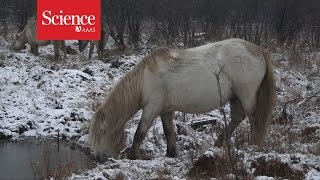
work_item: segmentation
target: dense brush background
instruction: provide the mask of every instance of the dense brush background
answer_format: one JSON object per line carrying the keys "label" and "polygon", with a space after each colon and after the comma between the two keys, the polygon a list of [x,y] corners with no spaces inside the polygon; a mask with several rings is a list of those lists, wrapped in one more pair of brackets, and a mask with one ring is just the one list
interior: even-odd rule
{"label": "dense brush background", "polygon": [[[163,38],[167,46],[174,45],[179,39],[186,48],[198,45],[203,42],[198,39],[197,34],[204,34],[203,38],[207,40],[216,40],[234,37],[245,39],[260,45],[262,43],[268,43],[273,39],[277,40],[277,44],[288,46],[294,44],[296,40],[302,38],[305,43],[314,48],[318,48],[320,37],[319,30],[320,26],[320,2],[316,0],[308,0],[304,1],[294,0],[269,0],[265,1],[253,0],[163,0],[159,1],[155,0],[102,0],[102,14],[112,28],[117,44],[124,45],[124,35],[129,35],[129,43],[138,43],[143,32],[148,31],[153,31],[158,35],[156,39]],[[14,30],[22,30],[28,18],[35,15],[36,9],[36,0],[1,0],[0,16],[1,18],[1,33],[5,34]]]}

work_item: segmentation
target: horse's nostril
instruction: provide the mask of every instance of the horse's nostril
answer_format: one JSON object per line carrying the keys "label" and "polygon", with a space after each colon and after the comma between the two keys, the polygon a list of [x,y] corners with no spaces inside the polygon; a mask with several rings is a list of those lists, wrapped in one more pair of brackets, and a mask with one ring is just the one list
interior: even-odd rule
{"label": "horse's nostril", "polygon": [[26,45],[25,46],[24,44],[23,49],[26,49]]}

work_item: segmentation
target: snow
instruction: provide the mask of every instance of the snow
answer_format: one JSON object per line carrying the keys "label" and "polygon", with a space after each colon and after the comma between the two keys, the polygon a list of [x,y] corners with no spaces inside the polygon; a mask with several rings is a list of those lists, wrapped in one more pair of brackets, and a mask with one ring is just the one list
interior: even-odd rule
{"label": "snow", "polygon": [[306,180],[316,180],[320,179],[320,172],[314,169],[311,169],[306,175]]}
{"label": "snow", "polygon": [[273,177],[263,176],[258,176],[254,179],[257,180],[274,180],[274,178]]}
{"label": "snow", "polygon": [[[122,55],[111,60],[117,60],[123,64],[118,68],[111,68],[110,63],[97,60],[95,54],[92,60],[87,60],[87,54],[68,55],[65,60],[58,62],[53,62],[53,46],[40,47],[40,56],[33,56],[28,49],[13,54],[8,48],[0,48],[0,137],[15,139],[26,136],[54,137],[59,132],[61,136],[68,139],[75,138],[81,146],[86,146],[88,124],[95,109],[104,98],[110,89],[120,80],[123,75],[133,67],[145,54]],[[224,124],[220,111],[216,110],[209,113],[199,115],[176,113],[175,118],[179,156],[175,158],[165,158],[166,145],[161,122],[158,118],[151,128],[143,144],[142,148],[152,156],[151,160],[110,159],[106,162],[79,174],[73,174],[69,179],[113,179],[120,177],[127,179],[151,179],[155,178],[174,179],[187,179],[187,175],[197,157],[201,155],[211,156],[224,154],[226,150],[213,146],[218,134]],[[298,99],[287,105],[287,113],[293,118],[285,125],[273,125],[267,144],[277,147],[266,150],[269,152],[256,152],[251,146],[235,148],[245,164],[263,155],[267,160],[276,158],[282,162],[287,163],[293,168],[305,172],[305,179],[320,179],[320,158],[316,148],[320,149],[319,140],[304,143],[300,140],[291,142],[288,134],[299,136],[306,127],[319,127],[312,136],[320,139],[320,110],[316,97],[304,102],[305,98],[320,90],[320,76],[308,76],[309,70],[305,70],[290,68],[285,57],[280,53],[275,53],[274,60],[285,59],[278,62],[281,66],[276,66],[275,70],[278,92],[278,103],[274,116],[274,120],[280,117],[283,108],[283,104],[292,99]],[[126,129],[128,147],[132,143],[134,134],[142,112],[138,112],[128,123]],[[236,133],[238,137],[233,137],[232,142],[234,143],[249,133],[249,123],[247,118],[240,126]],[[207,124],[203,130],[196,131],[190,127],[191,123],[213,119],[217,120],[217,125]],[[257,176],[256,180],[271,180],[277,177]],[[9,47],[9,43],[0,38],[0,47]],[[74,41],[68,41],[68,45],[77,50]],[[227,118],[230,119],[230,106],[226,105]],[[248,165],[247,172],[254,172]],[[234,177],[231,173],[228,177]],[[312,71],[317,67],[313,67]]]}
{"label": "snow", "polygon": [[[8,50],[1,50],[0,52],[9,58],[4,61],[5,67],[1,68],[0,90],[1,104],[1,109],[0,113],[1,121],[0,132],[10,130],[13,137],[26,136],[55,136],[58,131],[67,138],[78,137],[83,123],[88,121],[93,113],[90,104],[98,100],[94,97],[98,94],[105,94],[107,91],[118,79],[113,80],[109,79],[107,73],[111,73],[117,77],[125,73],[120,70],[109,68],[110,64],[107,64],[100,61],[94,60],[81,67],[82,62],[67,58],[66,62],[55,64],[49,60],[42,58],[43,54],[39,57],[35,57],[28,52],[18,53],[12,53]],[[40,47],[41,53],[44,53],[47,49],[50,53],[51,46]],[[127,63],[136,63],[136,57],[129,57]],[[85,73],[87,68],[91,71],[94,76]],[[72,69],[67,66],[79,67],[76,69]],[[24,132],[18,129],[25,128]]]}

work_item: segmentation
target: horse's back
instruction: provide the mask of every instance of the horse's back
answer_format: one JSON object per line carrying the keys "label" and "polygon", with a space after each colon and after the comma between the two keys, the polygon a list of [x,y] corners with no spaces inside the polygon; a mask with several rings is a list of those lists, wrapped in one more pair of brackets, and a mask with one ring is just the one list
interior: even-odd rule
{"label": "horse's back", "polygon": [[157,75],[163,86],[167,100],[167,105],[169,109],[187,112],[200,112],[209,111],[218,107],[230,99],[235,94],[241,96],[248,96],[248,94],[256,94],[265,73],[265,64],[262,53],[260,51],[259,47],[246,41],[238,39],[230,39],[193,48],[181,50],[170,50],[170,54],[174,57],[174,61],[169,61],[160,67]]}
{"label": "horse's back", "polygon": [[[260,83],[264,76],[266,67],[263,54],[261,49],[256,45],[247,41],[240,39],[229,39],[227,40],[221,41],[194,48],[186,49],[187,58],[192,60],[196,60],[204,62],[209,65],[211,65],[212,70],[216,73],[220,70],[225,73],[232,82],[233,85],[241,84]],[[204,58],[195,58],[198,56],[202,56]]]}
{"label": "horse's back", "polygon": [[[169,50],[174,59],[173,61],[167,61],[167,63],[159,63],[159,70],[157,75],[165,95],[165,109],[169,111],[175,110],[192,113],[201,113],[210,111],[219,107],[223,102],[223,104],[228,100],[232,93],[231,90],[231,84],[224,72],[217,77],[216,74],[220,71],[215,61],[210,61],[210,53],[206,53],[210,49],[211,45],[205,45],[205,47],[201,47],[200,50],[193,51],[195,50],[188,51],[191,49],[183,50]],[[218,82],[218,77],[221,85],[221,102],[220,98]],[[155,84],[156,80],[150,82],[150,84]]]}

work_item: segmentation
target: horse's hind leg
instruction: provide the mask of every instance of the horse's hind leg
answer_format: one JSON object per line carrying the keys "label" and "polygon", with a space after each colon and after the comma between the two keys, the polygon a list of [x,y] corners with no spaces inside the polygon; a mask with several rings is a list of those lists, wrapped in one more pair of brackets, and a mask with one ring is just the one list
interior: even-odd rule
{"label": "horse's hind leg", "polygon": [[61,46],[61,50],[62,50],[64,54],[64,58],[68,57],[67,56],[67,48],[65,44],[65,41],[63,40],[60,41]]}
{"label": "horse's hind leg", "polygon": [[102,40],[97,40],[99,41],[95,41],[96,48],[98,56],[99,59],[102,60]]}
{"label": "horse's hind leg", "polygon": [[38,56],[39,55],[38,46],[37,44],[33,43],[30,45],[31,49],[31,53],[35,55],[36,56]]}
{"label": "horse's hind leg", "polygon": [[52,43],[54,47],[54,59],[57,60],[59,59],[59,41],[55,41],[57,40],[53,41],[52,42]]}
{"label": "horse's hind leg", "polygon": [[36,56],[40,55],[39,50],[39,46],[36,44],[34,44],[34,51]]}
{"label": "horse's hind leg", "polygon": [[163,128],[167,143],[167,151],[166,156],[171,157],[175,157],[177,156],[176,147],[176,138],[174,126],[173,122],[173,118],[174,112],[169,112],[167,113],[163,113],[160,115],[162,120]]}
{"label": "horse's hind leg", "polygon": [[106,35],[104,31],[101,31],[101,38],[98,42],[97,40],[97,50],[99,59],[102,60],[103,58],[104,51],[106,44],[107,39]]}
{"label": "horse's hind leg", "polygon": [[[252,144],[260,145],[264,142],[259,142],[256,135],[260,133],[256,131],[258,130],[254,128],[254,123],[258,123],[256,117],[255,118],[256,108],[257,103],[256,96],[254,95],[250,95],[246,97],[248,98],[240,98],[240,100],[243,106],[243,108],[249,119],[251,127],[251,138],[249,143]],[[255,92],[257,91],[252,91]]]}
{"label": "horse's hind leg", "polygon": [[157,104],[149,103],[151,104],[146,105],[143,109],[142,117],[141,118],[134,136],[134,138],[132,146],[129,152],[128,158],[131,159],[135,159],[140,158],[139,155],[139,149],[148,131],[152,125],[154,121],[154,120],[159,113],[160,112],[160,108],[155,105]]}
{"label": "horse's hind leg", "polygon": [[90,42],[89,56],[89,61],[91,59],[94,47],[94,43]]}
{"label": "horse's hind leg", "polygon": [[235,98],[230,100],[231,114],[231,121],[227,127],[225,132],[220,134],[216,143],[217,146],[222,146],[225,137],[228,140],[231,136],[233,132],[239,125],[245,117],[245,113],[243,108],[239,100],[240,99]]}
{"label": "horse's hind leg", "polygon": [[103,41],[98,41],[97,46],[97,52],[99,60],[102,60],[103,50],[102,52],[101,42]]}

